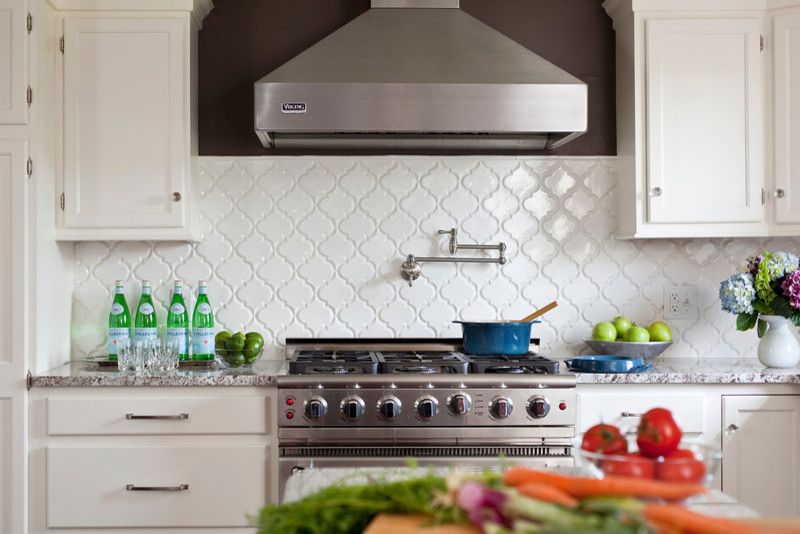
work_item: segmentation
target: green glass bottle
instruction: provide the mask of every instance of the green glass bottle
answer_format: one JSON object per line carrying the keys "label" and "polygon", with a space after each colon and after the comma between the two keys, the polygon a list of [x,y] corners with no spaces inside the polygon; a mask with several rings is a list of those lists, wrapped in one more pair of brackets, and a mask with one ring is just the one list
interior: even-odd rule
{"label": "green glass bottle", "polygon": [[208,299],[206,282],[201,280],[199,282],[198,293],[192,318],[192,360],[214,360],[214,319],[212,309]]}
{"label": "green glass bottle", "polygon": [[189,360],[188,334],[189,326],[188,314],[184,300],[182,285],[180,280],[175,280],[172,297],[167,317],[167,324],[166,337],[168,342],[176,342],[179,348],[180,360]]}
{"label": "green glass bottle", "polygon": [[131,317],[124,294],[123,280],[116,280],[114,296],[110,310],[108,322],[108,359],[116,362],[118,353],[118,346],[130,338]]}
{"label": "green glass bottle", "polygon": [[155,309],[153,303],[149,281],[145,280],[142,283],[141,295],[135,316],[134,327],[134,339],[137,341],[157,339],[157,318]]}

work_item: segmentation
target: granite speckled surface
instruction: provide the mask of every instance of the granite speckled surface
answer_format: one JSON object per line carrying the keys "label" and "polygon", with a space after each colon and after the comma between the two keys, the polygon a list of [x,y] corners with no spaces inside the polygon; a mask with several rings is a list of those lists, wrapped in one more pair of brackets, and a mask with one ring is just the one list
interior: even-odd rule
{"label": "granite speckled surface", "polygon": [[653,360],[652,369],[639,373],[602,374],[584,373],[576,373],[578,384],[584,384],[800,384],[800,366],[784,369],[771,369],[764,366],[755,358],[663,358]]}
{"label": "granite speckled surface", "polygon": [[174,374],[161,376],[138,376],[120,373],[112,368],[104,371],[95,364],[83,362],[70,362],[40,375],[32,377],[32,387],[214,387],[218,386],[241,387],[268,386],[274,382],[274,377],[286,373],[286,362],[282,360],[261,360],[250,370],[178,370]]}
{"label": "granite speckled surface", "polygon": [[[71,362],[32,378],[32,387],[170,387],[267,386],[274,382],[275,377],[286,373],[286,362],[282,360],[261,360],[252,370],[180,371],[168,376],[141,376],[124,375],[112,370],[101,370],[94,364]],[[654,366],[645,372],[625,374],[604,374],[576,373],[578,384],[800,384],[800,366],[786,369],[767,369],[757,359],[719,358],[694,359],[690,358],[663,358],[654,360]],[[566,365],[562,365],[562,373],[568,373]]]}

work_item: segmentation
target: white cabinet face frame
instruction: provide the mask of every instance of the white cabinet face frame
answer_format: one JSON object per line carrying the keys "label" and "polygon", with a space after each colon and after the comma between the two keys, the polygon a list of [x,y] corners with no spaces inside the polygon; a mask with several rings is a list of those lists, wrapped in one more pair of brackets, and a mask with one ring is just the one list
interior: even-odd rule
{"label": "white cabinet face frame", "polygon": [[646,107],[648,222],[653,223],[733,223],[762,222],[764,215],[761,196],[764,180],[763,55],[760,49],[762,18],[653,18],[645,21]]}
{"label": "white cabinet face frame", "polygon": [[800,395],[746,395],[738,396],[724,395],[722,399],[722,420],[723,424],[722,445],[722,490],[763,515],[779,517],[796,516],[800,511]]}
{"label": "white cabinet face frame", "polygon": [[[186,38],[188,19],[179,17],[131,17],[98,14],[94,16],[65,17],[64,22],[64,204],[63,227],[68,229],[145,230],[181,229],[188,226],[186,202],[189,169],[188,122],[188,50]],[[177,202],[174,193],[181,194]]]}
{"label": "white cabinet face frame", "polygon": [[773,20],[774,64],[774,107],[775,183],[775,222],[779,224],[800,224],[800,12],[776,15]]}
{"label": "white cabinet face frame", "polygon": [[25,386],[26,362],[27,268],[26,252],[27,228],[26,224],[27,186],[28,178],[26,174],[27,141],[0,139],[0,290],[5,296],[0,307],[0,431],[0,534],[16,534],[26,531],[27,505],[27,391]]}
{"label": "white cabinet face frame", "polygon": [[22,124],[27,122],[28,118],[27,90],[28,56],[27,6],[28,0],[0,0],[0,124]]}

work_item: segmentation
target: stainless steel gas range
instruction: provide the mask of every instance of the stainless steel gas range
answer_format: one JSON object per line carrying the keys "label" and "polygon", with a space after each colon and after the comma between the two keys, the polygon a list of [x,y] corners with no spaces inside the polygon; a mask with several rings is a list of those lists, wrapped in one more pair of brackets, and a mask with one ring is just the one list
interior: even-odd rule
{"label": "stainless steel gas range", "polygon": [[281,496],[290,476],[306,469],[401,466],[411,457],[421,465],[437,467],[456,465],[479,469],[495,466],[502,455],[506,462],[547,468],[573,465],[572,441],[575,436],[576,410],[576,382],[572,375],[558,375],[558,363],[532,353],[521,357],[472,357],[460,353],[460,339],[357,340],[333,339],[286,339],[290,373],[277,379],[278,396],[279,486]]}

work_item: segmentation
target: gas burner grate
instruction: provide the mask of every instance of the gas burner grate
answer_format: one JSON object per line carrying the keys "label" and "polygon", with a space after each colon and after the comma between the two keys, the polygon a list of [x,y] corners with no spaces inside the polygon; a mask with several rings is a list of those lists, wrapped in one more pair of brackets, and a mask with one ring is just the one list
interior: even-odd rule
{"label": "gas burner grate", "polygon": [[372,352],[362,351],[299,351],[289,362],[289,374],[298,375],[312,374],[329,375],[362,374],[376,374],[378,370],[378,359]]}
{"label": "gas burner grate", "polygon": [[469,372],[469,364],[467,359],[461,355],[449,352],[379,352],[377,355],[381,374],[465,374]]}
{"label": "gas burner grate", "polygon": [[559,362],[551,360],[542,356],[535,354],[528,354],[518,356],[498,355],[476,356],[469,357],[470,373],[481,374],[559,374]]}

